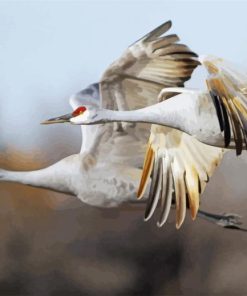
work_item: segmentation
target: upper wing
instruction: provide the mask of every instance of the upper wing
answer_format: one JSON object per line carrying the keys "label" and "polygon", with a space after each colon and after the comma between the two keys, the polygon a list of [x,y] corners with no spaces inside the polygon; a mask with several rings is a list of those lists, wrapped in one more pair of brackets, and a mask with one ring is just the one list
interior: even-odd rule
{"label": "upper wing", "polygon": [[192,218],[195,219],[199,207],[200,199],[200,195],[203,191],[206,184],[223,156],[223,149],[212,147],[201,143],[192,137],[182,132],[170,128],[153,125],[146,155],[144,163],[143,172],[138,192],[139,199],[143,194],[151,175],[152,180],[149,192],[149,197],[146,209],[145,218],[147,220],[151,218],[159,202],[161,206],[160,216],[158,226],[162,226],[166,221],[171,208],[173,193],[175,198],[176,208],[176,227],[179,228],[184,221],[187,205],[190,209]]}
{"label": "upper wing", "polygon": [[102,107],[110,109],[126,110],[135,109],[157,103],[158,94],[162,88],[174,86],[183,86],[184,82],[190,79],[192,72],[199,63],[196,59],[197,55],[189,49],[186,45],[177,43],[180,38],[174,34],[161,36],[171,28],[171,21],[168,21],[152,31],[137,41],[126,50],[119,59],[112,63],[103,75],[100,83],[101,103]]}
{"label": "upper wing", "polygon": [[[141,108],[152,104],[157,103],[159,94],[162,89],[166,87],[172,87],[183,86],[185,81],[190,78],[194,69],[200,64],[196,58],[198,56],[185,45],[178,43],[179,39],[177,35],[170,35],[164,34],[171,28],[171,22],[166,22],[139,40],[128,48],[124,53],[121,58],[114,62],[105,72],[101,80],[100,85],[101,103],[102,107],[110,109],[128,110]],[[184,152],[189,153],[189,149],[186,145],[190,142],[190,137],[182,133],[170,130],[167,134],[165,128],[158,129],[152,125],[152,133],[150,138],[163,138],[162,142],[158,146],[165,150],[168,157],[162,160],[162,168],[159,154],[152,153],[154,150],[149,147],[143,171],[143,177],[141,181],[141,196],[144,192],[144,189],[148,182],[152,171],[152,181],[150,194],[151,202],[148,203],[146,211],[146,218],[149,218],[157,205],[158,192],[163,188],[163,200],[166,192],[168,195],[168,205],[171,201],[171,190],[173,187],[172,171],[175,177],[175,168],[172,167],[173,161],[180,159]],[[176,141],[178,133],[182,139],[181,146],[173,147],[168,143]],[[161,182],[162,174],[166,172],[167,179]],[[207,158],[205,166],[205,170],[210,174],[208,167]],[[178,225],[182,224],[183,216],[178,221]],[[143,125],[139,123],[136,127],[135,131]],[[161,225],[167,219],[162,216]],[[149,127],[146,125],[142,130],[146,131]],[[176,185],[177,196],[179,196],[179,190]],[[185,168],[181,166],[181,172],[184,172]],[[192,173],[187,166],[188,173]],[[134,133],[139,136],[142,132],[138,133]],[[153,197],[155,197],[155,201],[151,201]],[[202,182],[201,187],[205,185]],[[154,177],[159,175],[159,178]],[[202,176],[205,177],[206,173]],[[165,215],[167,215],[167,209]]]}
{"label": "upper wing", "polygon": [[227,62],[219,58],[209,56],[203,58],[202,62],[208,71],[209,75],[206,81],[208,89],[213,100],[217,113],[221,130],[224,131],[225,147],[228,147],[231,142],[231,132],[233,135],[237,155],[241,154],[244,145],[247,145],[247,75],[239,72],[235,69]]}
{"label": "upper wing", "polygon": [[[95,104],[99,106],[101,98],[101,105],[106,108],[124,110],[140,108],[157,102],[160,90],[166,86],[181,86],[184,82],[190,78],[192,72],[199,63],[195,58],[197,55],[190,50],[186,45],[176,43],[180,40],[175,34],[159,37],[171,28],[171,23],[170,21],[163,24],[130,46],[119,59],[112,64],[105,72],[99,84],[93,84],[71,97],[70,102],[73,109],[84,104]],[[97,137],[97,130],[99,134],[103,127],[87,126],[82,126],[82,145],[81,152],[89,150],[98,142]],[[144,124],[138,124],[136,130],[143,134],[143,138],[145,138],[150,125]]]}

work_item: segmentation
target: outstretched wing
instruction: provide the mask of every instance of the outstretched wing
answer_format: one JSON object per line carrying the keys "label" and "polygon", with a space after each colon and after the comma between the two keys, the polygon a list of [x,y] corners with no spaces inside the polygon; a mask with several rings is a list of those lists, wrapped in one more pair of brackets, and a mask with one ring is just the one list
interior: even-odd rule
{"label": "outstretched wing", "polygon": [[166,221],[168,217],[174,196],[176,207],[176,227],[179,228],[182,224],[184,220],[186,212],[186,207],[190,208],[192,219],[195,219],[199,208],[200,196],[204,189],[206,184],[221,160],[223,153],[222,149],[209,146],[201,143],[192,137],[182,132],[170,128],[153,125],[144,163],[143,172],[137,197],[141,198],[144,193],[150,177],[152,179],[149,191],[149,196],[145,214],[146,221],[151,218],[155,210],[160,202],[160,217],[158,222],[158,226],[162,226]]}
{"label": "outstretched wing", "polygon": [[[104,108],[120,110],[131,110],[140,108],[157,103],[159,94],[162,89],[166,87],[181,87],[191,76],[194,69],[200,64],[195,53],[190,50],[186,45],[178,43],[179,39],[175,34],[170,35],[166,34],[171,27],[170,21],[163,24],[146,35],[128,48],[121,57],[110,66],[105,72],[100,83],[101,104]],[[166,191],[168,198],[168,203],[171,202],[173,183],[173,176],[176,172],[174,165],[179,158],[183,155],[184,151],[188,152],[189,148],[185,145],[191,141],[189,136],[170,129],[168,134],[166,128],[160,128],[157,134],[157,127],[153,125],[150,139],[162,137],[163,139],[159,146],[164,150],[166,150],[167,158],[160,158],[153,148],[153,143],[149,145],[141,182],[141,196],[152,174],[152,179],[150,195],[150,201],[155,196],[155,201],[148,202],[146,212],[146,219],[150,217],[157,204],[157,195],[163,187],[163,197]],[[169,143],[177,140],[178,134],[181,138],[185,137],[187,142],[181,141],[181,146],[172,147]],[[143,130],[147,131],[149,125],[145,125],[138,123],[136,129],[144,126]],[[167,180],[162,179],[162,167],[166,172]],[[182,195],[178,188],[178,183],[176,183],[177,192],[177,196]],[[207,162],[205,171],[209,174],[208,163]],[[161,225],[167,219],[162,218]],[[182,218],[177,222],[180,224]],[[192,173],[188,168],[188,172]],[[203,182],[201,186],[203,188]]]}
{"label": "outstretched wing", "polygon": [[165,34],[171,28],[172,22],[168,21],[146,35],[133,44],[123,53],[121,57],[110,65],[103,75],[100,84],[101,101],[102,107],[110,109],[127,110],[136,109],[156,103],[160,90],[165,87],[178,86],[183,86],[184,82],[190,79],[192,72],[200,62],[196,59],[197,55],[189,49],[186,45],[178,43],[179,37],[175,34]]}
{"label": "outstretched wing", "polygon": [[[161,201],[161,213],[159,225],[163,225],[168,216],[172,200],[172,192],[174,192],[176,207],[176,226],[179,228],[184,221],[187,205],[190,209],[193,220],[197,213],[199,205],[199,193],[203,191],[207,180],[213,173],[216,166],[221,160],[223,153],[221,149],[213,147],[200,143],[192,137],[180,132],[163,127],[157,127],[153,126],[151,135],[144,165],[144,168],[138,194],[141,198],[149,178],[152,177],[151,186],[149,194],[149,200],[146,211],[146,219],[150,218],[155,210],[160,199]],[[224,134],[226,148],[234,141],[237,155],[241,154],[243,146],[247,144],[247,76],[237,71],[233,66],[221,59],[211,56],[200,59],[208,71],[209,76],[206,80],[209,93],[214,103],[219,121],[220,128]],[[165,136],[161,135],[165,132]]]}
{"label": "outstretched wing", "polygon": [[[189,49],[186,45],[178,44],[179,37],[174,34],[162,36],[171,28],[171,21],[168,21],[141,38],[127,49],[120,58],[116,61],[105,71],[99,84],[93,84],[71,97],[70,102],[73,109],[85,104],[93,104],[100,105],[105,108],[124,110],[137,109],[157,102],[160,91],[166,86],[182,86],[185,81],[189,79],[196,66],[201,63],[196,59],[197,55]],[[82,126],[82,144],[81,153],[92,148],[97,139],[95,131],[100,132],[101,127],[87,126]],[[132,134],[138,134],[137,138],[141,138],[142,146],[144,141],[147,137],[150,125],[146,124],[136,124],[134,130],[128,131]]]}
{"label": "outstretched wing", "polygon": [[[225,147],[229,146],[233,137],[234,139],[237,155],[241,154],[244,145],[247,145],[247,75],[239,72],[230,64],[222,59],[210,56],[205,56],[202,60],[203,65],[205,66],[210,76],[206,80],[208,89],[213,100],[217,113],[221,130],[224,132],[225,143]],[[234,136],[232,137],[231,132]]]}

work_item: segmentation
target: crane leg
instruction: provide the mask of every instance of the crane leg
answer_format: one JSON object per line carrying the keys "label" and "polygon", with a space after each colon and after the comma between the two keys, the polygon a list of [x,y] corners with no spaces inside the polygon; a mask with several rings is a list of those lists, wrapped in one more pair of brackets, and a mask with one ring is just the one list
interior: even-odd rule
{"label": "crane leg", "polygon": [[[238,230],[242,231],[247,232],[247,228],[241,227],[242,223],[240,215],[234,213],[230,213],[216,214],[200,210],[198,210],[197,217],[197,218],[207,220],[205,221],[213,223],[221,227],[234,230]],[[144,199],[143,201],[133,202],[131,202],[123,207],[122,208],[123,210],[132,211],[144,211],[146,205],[146,201]],[[173,204],[172,209],[175,209],[175,206]]]}
{"label": "crane leg", "polygon": [[210,213],[205,211],[199,210],[197,216],[199,218],[201,218],[218,225],[224,228],[227,228],[239,230],[247,232],[247,229],[242,227],[241,228],[242,223],[241,220],[241,216],[237,214],[232,213],[216,214]]}

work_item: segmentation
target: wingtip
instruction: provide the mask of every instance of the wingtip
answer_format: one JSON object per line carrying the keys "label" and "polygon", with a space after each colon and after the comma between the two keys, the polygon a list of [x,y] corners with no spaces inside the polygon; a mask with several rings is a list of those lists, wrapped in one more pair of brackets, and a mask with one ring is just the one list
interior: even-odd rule
{"label": "wingtip", "polygon": [[170,29],[172,25],[172,21],[170,20],[168,20],[157,27],[147,34],[142,38],[140,39],[146,42],[151,41],[160,36],[164,34]]}
{"label": "wingtip", "polygon": [[178,231],[181,227],[183,223],[184,222],[179,221],[181,222],[176,222],[176,228]]}
{"label": "wingtip", "polygon": [[167,23],[167,26],[168,24],[171,28],[172,24],[172,20],[169,20],[163,24]]}
{"label": "wingtip", "polygon": [[190,209],[191,215],[191,217],[193,221],[195,221],[197,216],[198,210],[198,208],[192,208]]}
{"label": "wingtip", "polygon": [[176,229],[180,229],[183,223],[184,223],[186,212],[182,213],[179,211],[182,209],[178,208],[176,210]]}
{"label": "wingtip", "polygon": [[189,198],[190,212],[191,217],[193,221],[196,219],[199,208],[199,191],[198,194],[197,193],[196,197],[193,198]]}
{"label": "wingtip", "polygon": [[146,216],[148,217],[145,216],[144,218],[144,222],[148,222],[146,221],[150,220],[150,217]]}
{"label": "wingtip", "polygon": [[172,26],[172,20],[169,20],[164,22],[157,28],[161,28],[165,27],[167,32]]}
{"label": "wingtip", "polygon": [[137,199],[139,200],[143,198],[144,192],[141,187],[139,187],[137,192],[136,195]]}
{"label": "wingtip", "polygon": [[160,228],[164,225],[158,221],[156,224],[158,228]]}

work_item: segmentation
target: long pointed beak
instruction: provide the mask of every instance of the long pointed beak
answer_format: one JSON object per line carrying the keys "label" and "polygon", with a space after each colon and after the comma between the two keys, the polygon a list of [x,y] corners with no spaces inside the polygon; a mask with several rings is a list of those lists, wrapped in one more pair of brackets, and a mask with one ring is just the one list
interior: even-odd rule
{"label": "long pointed beak", "polygon": [[68,114],[54,118],[49,119],[42,122],[40,123],[43,124],[51,124],[60,123],[69,122],[72,117],[73,117],[72,113],[70,113]]}

